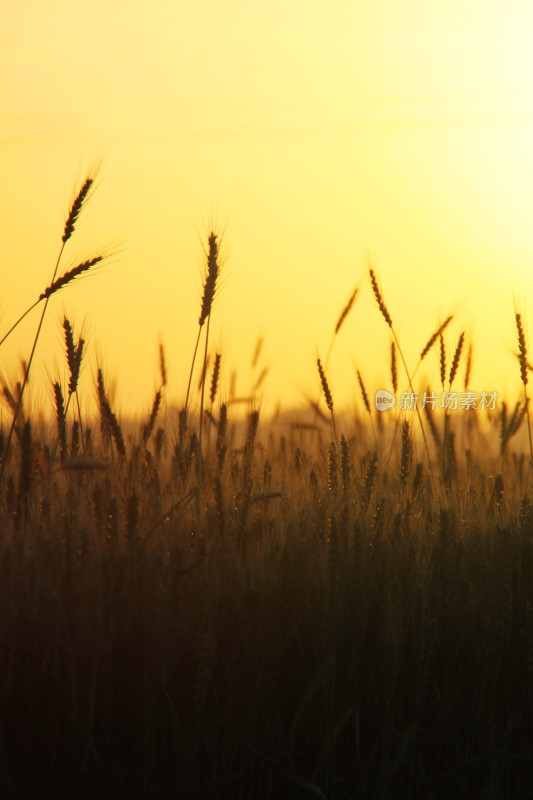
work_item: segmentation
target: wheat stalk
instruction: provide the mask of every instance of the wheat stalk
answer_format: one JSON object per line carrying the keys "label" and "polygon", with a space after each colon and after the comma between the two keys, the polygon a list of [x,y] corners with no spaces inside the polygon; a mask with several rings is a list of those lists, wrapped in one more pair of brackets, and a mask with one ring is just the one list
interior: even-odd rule
{"label": "wheat stalk", "polygon": [[[208,249],[206,255],[206,266],[204,276],[198,334],[194,350],[187,390],[184,409],[187,410],[189,400],[192,377],[202,329],[206,321],[209,321],[214,300],[220,270],[219,261],[218,235],[211,231],[208,238]],[[206,342],[206,353],[204,357],[204,368],[207,355],[207,340]]]}
{"label": "wheat stalk", "polygon": [[210,401],[212,407],[216,396],[218,386],[220,374],[221,358],[221,354],[217,353],[215,356],[215,360],[214,364],[211,378],[210,395]]}
{"label": "wheat stalk", "polygon": [[529,409],[529,400],[527,391],[528,375],[527,346],[522,321],[521,314],[515,311],[515,318],[517,330],[519,351],[518,354],[518,359],[520,370],[520,375],[524,390],[524,403],[526,411],[530,452],[530,469],[533,468],[533,447]]}
{"label": "wheat stalk", "polygon": [[467,360],[465,370],[464,385],[465,391],[468,391],[470,383],[471,372],[472,366],[472,354],[473,348],[471,342],[468,347]]}
{"label": "wheat stalk", "polygon": [[333,399],[327,378],[320,357],[317,357],[317,365],[321,387],[327,407],[330,413],[332,425],[335,437],[337,439],[336,423],[335,423]]}
{"label": "wheat stalk", "polygon": [[450,390],[456,376],[464,344],[465,334],[463,331],[460,335],[456,348],[452,361],[449,378],[449,388]]}
{"label": "wheat stalk", "polygon": [[422,362],[433,347],[436,342],[442,335],[445,330],[453,319],[455,315],[449,315],[444,321],[434,332],[430,337],[421,352],[418,363],[413,373],[413,380],[419,367]]}
{"label": "wheat stalk", "polygon": [[[385,304],[374,270],[370,267],[369,271],[370,279],[374,295],[380,311],[385,321],[390,328],[405,370],[411,392],[415,394],[412,381],[403,352],[393,325],[392,318]],[[423,423],[418,404],[416,404],[416,412],[418,417],[424,443],[428,460],[428,465],[431,472],[431,457]]]}
{"label": "wheat stalk", "polygon": [[[72,204],[66,220],[61,245],[49,287],[42,294],[38,300],[44,299],[45,301],[40,320],[38,325],[23,381],[19,401],[11,425],[2,462],[0,466],[0,485],[3,479],[5,462],[9,451],[18,416],[21,406],[30,371],[47,310],[50,297],[66,285],[84,271],[98,262],[92,259],[70,270],[57,281],[56,278],[65,246],[72,235],[82,209],[88,198],[93,187],[98,166],[96,166],[86,178]],[[90,264],[91,260],[95,262]]]}
{"label": "wheat stalk", "polygon": [[98,368],[97,375],[97,393],[100,410],[101,428],[104,439],[111,437],[114,442],[118,454],[121,459],[125,459],[126,455],[125,445],[121,427],[115,414],[112,410],[110,403],[105,390],[103,375],[101,368]]}
{"label": "wheat stalk", "polygon": [[53,383],[53,389],[55,404],[57,425],[58,429],[58,438],[61,463],[64,463],[67,455],[67,439],[66,416],[64,400],[62,390],[59,381]]}
{"label": "wheat stalk", "polygon": [[397,361],[396,356],[396,346],[394,340],[391,343],[391,356],[390,360],[391,380],[394,394],[396,394],[398,389]]}
{"label": "wheat stalk", "polygon": [[83,206],[87,200],[91,191],[94,187],[97,167],[87,176],[72,204],[71,208],[65,223],[64,232],[62,238],[63,246],[71,238]]}
{"label": "wheat stalk", "polygon": [[152,434],[160,407],[162,398],[161,390],[157,390],[155,394],[150,414],[148,420],[143,429],[143,441],[146,447],[151,435]]}
{"label": "wheat stalk", "polygon": [[412,444],[410,438],[410,430],[408,421],[404,420],[402,424],[401,449],[400,478],[401,485],[405,488],[409,474],[412,454]]}

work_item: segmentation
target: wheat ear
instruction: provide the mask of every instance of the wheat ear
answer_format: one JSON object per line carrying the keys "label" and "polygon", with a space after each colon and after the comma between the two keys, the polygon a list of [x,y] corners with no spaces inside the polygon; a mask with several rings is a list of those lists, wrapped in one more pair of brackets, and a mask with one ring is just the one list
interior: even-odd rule
{"label": "wheat ear", "polygon": [[329,385],[320,357],[317,357],[317,365],[320,381],[326,404],[331,416],[332,425],[335,437],[337,440],[337,434],[334,413],[333,397]]}
{"label": "wheat ear", "polygon": [[524,401],[526,412],[530,452],[530,467],[533,467],[533,447],[530,420],[529,407],[529,400],[527,392],[528,376],[527,345],[521,317],[520,313],[515,312],[515,317],[517,329],[519,350],[518,355],[518,359],[521,379],[524,389]]}
{"label": "wheat ear", "polygon": [[[66,244],[71,237],[83,207],[86,202],[93,187],[97,170],[97,166],[85,179],[72,204],[66,220],[61,245],[49,287],[38,300],[44,299],[45,301],[25,373],[18,404],[13,417],[4,452],[4,457],[0,466],[0,484],[4,474],[4,468],[9,451],[18,416],[21,406],[31,367],[44,321],[49,301],[52,294],[64,249]],[[55,292],[65,285],[65,275],[61,286],[56,285]],[[67,283],[77,277],[73,275]]]}
{"label": "wheat ear", "polygon": [[[411,392],[415,394],[412,381],[403,352],[393,325],[392,318],[385,304],[374,270],[370,267],[369,271],[370,279],[374,295],[380,311],[385,321],[390,328],[405,370]],[[416,411],[419,421],[428,460],[428,465],[431,472],[432,468],[430,452],[420,411],[417,403],[416,405]]]}
{"label": "wheat ear", "polygon": [[219,258],[218,237],[215,233],[211,232],[208,238],[208,249],[206,255],[206,266],[204,276],[200,315],[198,332],[191,365],[184,408],[187,410],[190,393],[193,372],[202,330],[205,323],[210,317],[215,295],[219,274]]}

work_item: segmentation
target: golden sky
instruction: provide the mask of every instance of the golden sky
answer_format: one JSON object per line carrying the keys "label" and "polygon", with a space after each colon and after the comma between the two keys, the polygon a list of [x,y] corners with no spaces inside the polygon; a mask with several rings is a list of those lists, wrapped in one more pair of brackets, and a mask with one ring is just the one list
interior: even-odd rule
{"label": "golden sky", "polygon": [[[237,370],[237,393],[248,394],[253,377],[250,363],[258,335],[265,337],[261,365],[270,369],[264,389],[264,403],[289,405],[317,392],[316,354],[326,355],[335,321],[355,285],[361,286],[358,302],[336,342],[328,371],[336,403],[361,406],[354,371],[360,368],[371,391],[389,385],[389,332],[378,312],[368,284],[367,265],[371,258],[409,365],[413,366],[435,326],[454,310],[458,317],[447,333],[447,347],[452,350],[463,327],[475,346],[471,389],[518,392],[513,301],[519,301],[528,333],[532,335],[533,241],[533,10],[529,2],[338,1],[330,2],[179,2],[175,0],[48,0],[4,1],[0,34],[0,234],[2,265],[0,336],[49,283],[73,192],[95,160],[102,158],[98,186],[65,253],[65,267],[104,248],[116,252],[108,266],[53,298],[35,365],[34,385],[64,373],[59,322],[64,312],[88,332],[91,355],[82,390],[93,398],[91,375],[99,359],[116,385],[116,401],[123,414],[145,411],[156,387],[158,342],[165,342],[169,373],[168,400],[183,401],[199,315],[202,249],[211,225],[224,232],[225,269],[211,324],[212,343],[223,355],[223,390],[228,391],[231,371]],[[38,318],[35,311],[1,349],[1,375],[14,376],[19,359],[28,355]],[[438,386],[437,355],[427,361],[426,377]]]}

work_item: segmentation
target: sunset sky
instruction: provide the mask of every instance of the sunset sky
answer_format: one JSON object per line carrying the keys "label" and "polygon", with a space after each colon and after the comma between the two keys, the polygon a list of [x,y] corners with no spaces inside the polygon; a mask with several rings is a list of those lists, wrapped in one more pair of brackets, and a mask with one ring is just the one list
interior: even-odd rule
{"label": "sunset sky", "polygon": [[[258,335],[265,339],[258,369],[270,367],[263,391],[264,406],[297,404],[317,392],[316,355],[326,356],[337,317],[356,284],[361,287],[358,300],[335,345],[328,372],[337,404],[362,407],[354,371],[360,369],[371,391],[389,387],[389,331],[378,311],[368,283],[368,261],[375,267],[407,361],[413,367],[432,330],[452,311],[457,318],[445,335],[450,350],[464,328],[475,350],[471,389],[497,390],[514,400],[519,389],[513,303],[518,303],[533,343],[533,9],[528,2],[355,1],[181,2],[177,0],[3,1],[0,35],[0,240],[1,244],[0,337],[50,282],[70,201],[89,168],[101,159],[98,185],[65,252],[65,268],[103,249],[114,252],[109,264],[52,299],[35,364],[34,398],[50,378],[66,376],[59,323],[64,312],[87,333],[90,350],[81,388],[88,401],[94,397],[92,375],[100,362],[116,385],[115,400],[122,414],[145,412],[158,382],[158,342],[165,344],[169,372],[168,401],[183,402],[199,316],[203,248],[211,226],[223,233],[224,271],[212,319],[212,345],[223,353],[223,391],[229,391],[231,371],[237,371],[237,394],[247,395],[254,379],[250,364]],[[36,310],[0,350],[2,378],[16,378],[20,359],[28,357],[39,316]],[[437,354],[418,373],[439,388]]]}

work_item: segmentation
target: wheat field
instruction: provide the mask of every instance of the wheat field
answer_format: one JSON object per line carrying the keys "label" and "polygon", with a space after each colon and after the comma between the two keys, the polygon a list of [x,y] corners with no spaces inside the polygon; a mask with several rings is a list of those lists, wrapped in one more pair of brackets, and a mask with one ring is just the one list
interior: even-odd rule
{"label": "wheat field", "polygon": [[[515,311],[516,365],[524,394],[487,410],[392,409],[378,413],[364,374],[353,375],[361,400],[360,416],[337,409],[329,381],[329,355],[348,314],[355,313],[356,289],[333,327],[329,354],[316,359],[316,398],[298,412],[266,418],[260,409],[260,379],[245,400],[219,393],[225,353],[212,350],[209,331],[220,274],[218,233],[208,235],[197,332],[185,403],[178,408],[168,395],[165,353],[161,347],[158,387],[143,419],[119,419],[103,368],[92,375],[83,368],[87,355],[83,330],[65,315],[61,324],[68,381],[52,380],[49,408],[32,415],[25,400],[42,327],[53,323],[46,308],[81,275],[105,263],[105,255],[93,256],[65,269],[63,253],[92,190],[94,175],[87,176],[68,213],[55,271],[34,305],[41,313],[21,375],[2,383],[3,425],[0,434],[0,793],[4,799],[46,795],[59,798],[326,798],[330,800],[405,798],[522,798],[533,792],[533,558],[532,453],[528,402],[528,344],[520,311]],[[391,350],[382,354],[394,396],[400,384],[422,394],[415,372],[431,350],[438,354],[440,369],[434,381],[445,392],[468,390],[472,344],[462,332],[453,341],[448,316],[420,346],[420,364],[408,370],[384,288],[372,267],[367,277],[376,302],[376,325],[390,328]],[[94,386],[98,412],[82,407],[80,382]],[[1,346],[18,323],[2,334]]]}

